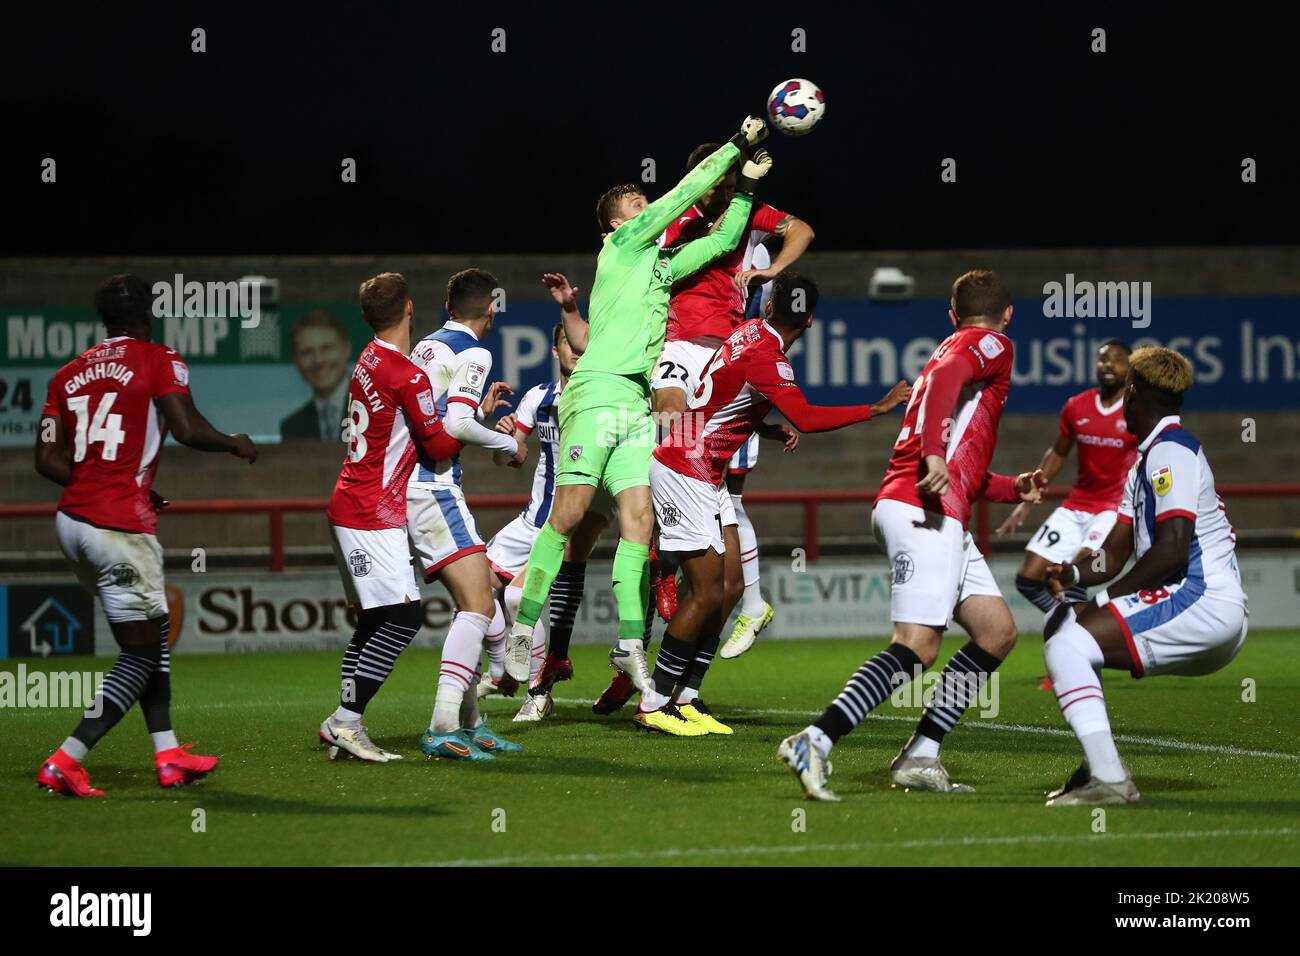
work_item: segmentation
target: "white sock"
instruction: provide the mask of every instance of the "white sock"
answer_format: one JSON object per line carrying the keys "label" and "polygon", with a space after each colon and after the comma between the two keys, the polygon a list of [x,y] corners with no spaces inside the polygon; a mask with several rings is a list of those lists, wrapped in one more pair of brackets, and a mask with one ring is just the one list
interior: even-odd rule
{"label": "white sock", "polygon": [[810,725],[805,730],[809,737],[812,744],[823,758],[828,757],[834,744],[829,737],[824,731],[814,725]]}
{"label": "white sock", "polygon": [[504,588],[503,597],[506,615],[511,625],[517,618],[519,607],[522,599],[523,591],[521,587],[517,587],[512,584]]}
{"label": "white sock", "polygon": [[659,709],[671,702],[670,698],[652,689],[651,691],[642,695],[640,705],[640,711],[645,712]]}
{"label": "white sock", "polygon": [[155,753],[179,747],[178,739],[173,730],[169,730],[150,734],[154,747]]}
{"label": "white sock", "polygon": [[360,721],[362,714],[340,706],[335,711],[331,719],[337,722],[347,722]]}
{"label": "white sock", "polygon": [[498,681],[506,674],[504,669],[506,628],[505,616],[499,603],[494,602],[494,615],[484,637],[484,643],[487,649],[489,666],[489,676],[493,681]]}
{"label": "white sock", "polygon": [[760,575],[758,544],[753,526],[743,506],[742,495],[730,495],[737,519],[737,525],[744,583],[744,591],[740,606],[740,614],[753,618],[761,616],[764,612],[764,604],[759,583]]}
{"label": "white sock", "polygon": [[70,757],[79,763],[83,761],[88,752],[88,748],[79,740],[70,736],[64,742],[60,748]]}
{"label": "white sock", "polygon": [[459,727],[472,729],[478,727],[481,721],[477,703],[477,686],[481,676],[476,674],[469,687],[463,695],[458,713]]}
{"label": "white sock", "polygon": [[938,757],[940,750],[940,742],[922,734],[917,734],[908,747],[906,753],[907,757],[930,758]]}
{"label": "white sock", "polygon": [[463,698],[476,680],[485,637],[492,622],[487,616],[471,612],[459,611],[455,615],[443,646],[437,693],[431,727],[437,733],[448,733],[460,727],[459,715]]}
{"label": "white sock", "polygon": [[1092,776],[1105,782],[1121,782],[1127,777],[1112,737],[1101,684],[1100,670],[1105,659],[1094,638],[1078,622],[1070,621],[1062,626],[1045,644],[1044,657],[1063,716],[1082,746]]}
{"label": "white sock", "polygon": [[533,639],[530,663],[529,685],[535,681],[543,666],[545,660],[547,645],[547,634],[544,619],[539,619],[533,630]]}
{"label": "white sock", "polygon": [[690,703],[697,699],[699,695],[698,689],[688,687],[684,687],[676,694],[675,703],[681,705]]}
{"label": "white sock", "polygon": [[619,648],[626,651],[631,651],[639,649],[644,650],[644,643],[642,639],[638,638],[630,639],[619,639],[615,642]]}

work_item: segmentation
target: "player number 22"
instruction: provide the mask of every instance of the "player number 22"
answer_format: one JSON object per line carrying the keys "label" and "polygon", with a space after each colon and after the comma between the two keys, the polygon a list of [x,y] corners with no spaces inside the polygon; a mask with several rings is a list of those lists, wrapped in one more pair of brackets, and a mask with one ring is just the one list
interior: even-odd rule
{"label": "player number 22", "polygon": [[102,443],[101,460],[116,461],[118,447],[126,437],[122,424],[122,414],[109,414],[116,399],[117,392],[108,392],[103,395],[91,416],[89,411],[90,395],[83,395],[68,399],[68,406],[76,415],[76,426],[74,438],[74,462],[81,462],[86,458],[88,444]]}

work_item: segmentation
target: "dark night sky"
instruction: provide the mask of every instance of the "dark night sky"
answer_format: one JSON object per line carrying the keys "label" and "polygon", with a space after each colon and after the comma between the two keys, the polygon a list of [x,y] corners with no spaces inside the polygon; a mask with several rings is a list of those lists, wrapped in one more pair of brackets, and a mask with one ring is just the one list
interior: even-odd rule
{"label": "dark night sky", "polygon": [[[1205,16],[1186,4],[1119,5],[1081,10],[1035,6],[909,4],[893,11],[828,2],[756,7],[735,4],[683,24],[689,4],[607,5],[597,21],[590,6],[514,14],[502,5],[404,7],[373,3],[283,11],[264,7],[80,13],[63,5],[6,17],[0,101],[5,133],[0,165],[5,255],[240,253],[555,252],[595,248],[594,199],[611,184],[637,178],[643,157],[655,157],[660,173],[652,198],[675,182],[693,145],[726,137],[781,78],[806,75],[827,91],[827,120],[807,139],[771,138],[776,164],[764,197],[814,223],[820,249],[1300,242],[1293,32],[1270,11],[1237,17],[1224,6]],[[1259,183],[1242,185],[1239,164],[1246,155],[1259,161]],[[1107,27],[1109,53],[1088,52],[1092,27]],[[359,183],[339,182],[341,158],[358,159]],[[940,183],[940,159],[957,158],[958,184]],[[191,54],[189,30],[207,28],[208,53]],[[44,156],[58,160],[58,184],[38,181]],[[508,53],[490,53],[490,29],[506,28]],[[809,53],[790,52],[792,27],[807,29]]]}

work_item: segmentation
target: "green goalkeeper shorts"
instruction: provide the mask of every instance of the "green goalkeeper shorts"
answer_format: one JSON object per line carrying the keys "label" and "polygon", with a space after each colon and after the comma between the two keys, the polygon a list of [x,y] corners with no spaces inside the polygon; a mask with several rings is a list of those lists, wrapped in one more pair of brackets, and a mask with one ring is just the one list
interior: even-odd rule
{"label": "green goalkeeper shorts", "polygon": [[644,378],[601,372],[585,372],[577,370],[561,394],[559,405],[560,454],[555,481],[557,485],[585,484],[604,488],[612,498],[628,488],[649,485],[649,463],[655,444],[656,431],[649,407],[649,386]]}

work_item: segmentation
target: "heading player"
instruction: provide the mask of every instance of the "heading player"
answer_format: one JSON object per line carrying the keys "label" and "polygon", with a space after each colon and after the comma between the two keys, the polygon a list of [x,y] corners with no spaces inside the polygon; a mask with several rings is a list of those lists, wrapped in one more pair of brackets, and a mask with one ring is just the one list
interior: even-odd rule
{"label": "heading player", "polygon": [[[815,232],[805,221],[761,202],[752,208],[741,243],[700,271],[674,284],[669,309],[665,343],[652,384],[654,408],[660,420],[661,434],[667,434],[674,420],[685,410],[700,381],[700,373],[724,339],[745,320],[748,284],[767,282],[795,263],[809,247]],[[739,570],[743,578],[732,586],[744,588],[741,615],[724,656],[733,657],[743,653],[772,619],[771,607],[764,602],[758,588],[757,544],[752,526],[741,504],[744,476],[757,461],[758,438],[756,434],[736,451],[728,483],[731,494],[724,504],[724,527],[735,525],[741,549],[748,558]],[[660,243],[667,249],[713,230],[735,193],[736,173],[731,170],[665,230]],[[675,568],[661,557],[660,575],[653,583],[662,617],[672,617]],[[718,144],[701,144],[688,156],[688,170],[718,148]],[[783,239],[777,259],[769,260],[762,242],[774,235]]]}
{"label": "heading player", "polygon": [[1140,795],[1114,744],[1100,676],[1102,666],[1127,671],[1137,678],[1159,675],[1201,676],[1220,670],[1238,654],[1247,636],[1247,603],[1235,554],[1235,536],[1202,446],[1181,424],[1180,410],[1194,377],[1188,360],[1170,348],[1140,348],[1131,355],[1124,397],[1124,415],[1131,433],[1141,437],[1138,458],[1126,481],[1118,518],[1100,553],[1080,562],[1053,563],[1047,574],[1053,592],[1107,582],[1133,557],[1137,562],[1121,577],[1089,602],[1060,608],[1048,622],[1044,656],[1064,718],[1080,742],[1085,760],[1063,787],[1049,795],[1048,806],[1136,803]]}
{"label": "heading player", "polygon": [[[448,589],[457,609],[443,645],[435,703],[429,727],[420,744],[427,756],[474,760],[489,759],[498,753],[519,751],[520,746],[497,737],[480,716],[477,704],[479,667],[485,644],[503,645],[506,624],[494,599],[486,549],[464,497],[459,454],[439,459],[422,455],[407,488],[407,527],[427,582],[438,580]],[[446,290],[447,321],[415,346],[410,360],[429,377],[438,413],[448,433],[462,443],[508,454],[515,468],[524,464],[527,447],[511,436],[481,423],[501,407],[509,407],[500,395],[513,393],[503,381],[488,386],[493,358],[483,343],[492,331],[498,282],[489,272],[471,267],[452,276]]]}
{"label": "heading player", "polygon": [[762,421],[774,406],[799,432],[824,432],[865,421],[889,411],[907,398],[909,386],[901,381],[875,405],[836,407],[810,405],[798,386],[785,353],[812,323],[819,292],[812,280],[787,271],[777,278],[765,318],[744,322],[721,343],[703,369],[688,410],[678,418],[667,440],[655,450],[651,464],[651,486],[660,532],[660,552],[679,558],[689,586],[669,624],[655,662],[652,691],[644,693],[634,721],[644,728],[681,736],[733,733],[699,699],[700,686],[719,644],[721,629],[730,611],[724,597],[725,562],[739,562],[734,533],[724,545],[725,511],[729,496],[723,480],[728,461],[757,430],[786,443],[787,451],[796,447],[798,436],[781,426]]}
{"label": "heading player", "polygon": [[[1017,591],[1041,610],[1048,613],[1058,606],[1044,582],[1048,565],[1080,560],[1081,556],[1099,549],[1113,527],[1127,475],[1136,456],[1137,437],[1127,429],[1124,416],[1124,391],[1130,352],[1128,344],[1114,338],[1099,347],[1096,365],[1097,385],[1069,398],[1061,410],[1058,437],[1043,455],[1039,468],[1050,483],[1059,473],[1072,447],[1078,443],[1078,469],[1076,481],[1067,498],[1047,519],[1026,546],[1026,555],[1016,578]],[[998,534],[1012,533],[1024,522],[1030,506],[1021,502],[997,529]],[[1086,601],[1086,592],[1076,587],[1067,590],[1066,600]]]}
{"label": "heading player", "polygon": [[648,404],[650,375],[663,345],[669,291],[673,282],[689,275],[735,245],[745,228],[758,180],[771,168],[771,159],[762,150],[744,162],[737,192],[717,231],[672,250],[660,250],[657,241],[664,228],[712,187],[741,155],[741,148],[755,146],[768,132],[762,120],[748,116],[739,133],[687,175],[676,187],[651,205],[637,185],[616,186],[601,197],[596,210],[604,238],[591,297],[589,330],[577,317],[564,312],[566,335],[583,354],[560,404],[561,450],[554,507],[531,550],[528,575],[518,616],[507,644],[506,672],[519,681],[527,678],[533,629],[562,562],[566,541],[589,509],[597,486],[603,486],[615,503],[621,535],[613,566],[613,587],[619,622],[619,642],[611,652],[611,662],[644,690],[650,685],[642,637],[649,592],[648,558],[653,522],[648,472],[656,435]]}
{"label": "heading player", "polygon": [[320,725],[319,736],[330,748],[331,760],[341,751],[372,763],[401,758],[372,744],[362,723],[363,712],[391,672],[398,656],[411,643],[422,622],[420,592],[413,574],[406,527],[408,480],[416,464],[417,448],[432,458],[451,458],[462,446],[443,430],[428,377],[407,359],[413,307],[405,278],[400,273],[383,273],[361,283],[359,294],[362,317],[374,332],[374,339],[360,352],[350,381],[345,458],[327,510],[335,556],[348,602],[358,623],[342,660],[340,706]]}
{"label": "heading player", "polygon": [[1010,296],[995,272],[979,270],[962,275],[953,283],[949,319],[955,331],[939,345],[916,380],[872,515],[873,526],[893,569],[890,599],[893,636],[890,646],[863,664],[817,722],[782,742],[778,754],[799,779],[807,796],[827,801],[839,798],[826,788],[830,749],[891,694],[936,661],[944,631],[956,620],[972,638],[948,660],[914,734],[890,767],[894,785],[943,792],[965,792],[972,788],[951,782],[938,756],[941,743],[1015,644],[1016,631],[1010,612],[967,527],[973,502],[978,499],[1006,502],[1039,500],[1046,479],[1038,472],[1006,477],[988,472],[1011,379],[1013,342],[1004,334],[1013,313]]}
{"label": "heading player", "polygon": [[160,786],[170,787],[198,780],[217,767],[219,758],[190,754],[191,745],[179,745],[170,718],[169,616],[164,588],[163,551],[156,537],[157,515],[168,503],[152,489],[160,452],[169,430],[178,442],[196,450],[229,453],[253,463],[258,452],[247,435],[228,435],[214,429],[196,409],[189,388],[189,369],[177,351],[152,342],[153,297],[150,285],[136,275],[113,275],[96,295],[95,307],[108,336],[57,371],[48,387],[35,453],[36,471],[64,488],[55,521],[57,540],[83,587],[97,595],[121,653],[76,729],[40,767],[36,781],[44,788],[73,797],[102,796],[81,764],[86,755],[138,700],[155,750],[155,768]]}

